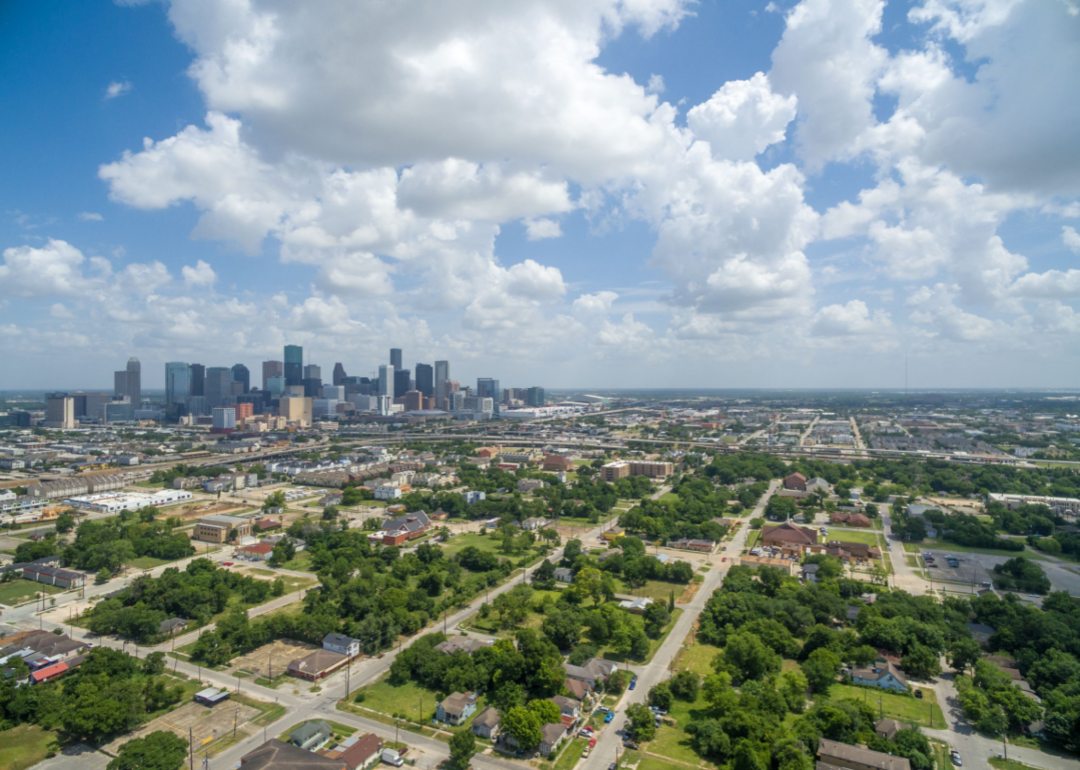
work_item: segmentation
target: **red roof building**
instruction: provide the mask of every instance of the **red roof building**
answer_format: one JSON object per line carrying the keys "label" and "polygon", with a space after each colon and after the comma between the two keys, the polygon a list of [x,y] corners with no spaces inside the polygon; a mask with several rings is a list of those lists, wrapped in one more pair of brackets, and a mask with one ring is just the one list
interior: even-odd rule
{"label": "red roof building", "polygon": [[30,674],[33,683],[39,683],[47,681],[61,675],[69,670],[68,664],[64,662],[60,662],[38,670]]}
{"label": "red roof building", "polygon": [[237,549],[236,553],[238,557],[256,560],[268,560],[274,547],[268,543],[257,543],[255,544],[243,546]]}
{"label": "red roof building", "polygon": [[797,472],[790,475],[783,480],[783,485],[785,489],[793,490],[806,491],[806,486],[807,478],[802,474]]}

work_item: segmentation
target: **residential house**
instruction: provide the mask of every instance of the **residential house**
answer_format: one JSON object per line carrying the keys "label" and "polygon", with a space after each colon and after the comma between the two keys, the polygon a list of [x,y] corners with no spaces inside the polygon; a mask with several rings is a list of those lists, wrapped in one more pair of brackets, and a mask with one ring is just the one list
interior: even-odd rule
{"label": "residential house", "polygon": [[31,673],[30,679],[33,684],[38,684],[59,677],[69,670],[68,664],[63,661],[37,669]]}
{"label": "residential house", "polygon": [[851,674],[853,683],[866,685],[875,687],[903,692],[908,690],[906,678],[893,662],[879,659],[872,666],[864,668],[853,668]]}
{"label": "residential house", "polygon": [[255,521],[255,525],[261,533],[263,532],[278,528],[282,526],[282,521],[271,518],[266,517],[260,518]]}
{"label": "residential house", "polygon": [[330,633],[325,636],[322,642],[323,649],[353,658],[360,654],[361,650],[361,641],[342,634],[334,633]]}
{"label": "residential house", "polygon": [[478,737],[492,740],[496,738],[500,727],[501,716],[498,710],[493,707],[488,706],[474,718],[471,727],[472,732]]}
{"label": "residential house", "polygon": [[159,625],[158,634],[162,635],[171,636],[183,630],[187,625],[189,621],[181,618],[174,617],[163,621]]}
{"label": "residential house", "polygon": [[333,731],[330,725],[322,720],[313,720],[305,723],[291,731],[288,742],[297,747],[309,751],[321,746],[331,739],[333,735]]}
{"label": "residential house", "polygon": [[598,562],[602,563],[615,556],[623,554],[623,549],[618,547],[611,547],[599,554],[598,558]]}
{"label": "residential house", "polygon": [[462,693],[454,692],[437,705],[435,717],[438,721],[457,726],[462,724],[477,710],[477,694],[472,692]]}
{"label": "residential house", "polygon": [[572,697],[580,701],[584,701],[588,698],[591,691],[590,685],[586,682],[574,679],[564,679],[564,688]]}
{"label": "residential house", "polygon": [[566,736],[567,732],[567,727],[561,723],[550,723],[544,725],[541,730],[542,736],[539,748],[540,754],[545,757],[549,756],[558,746]]}
{"label": "residential house", "polygon": [[402,496],[402,491],[399,486],[389,485],[379,485],[374,488],[374,499],[383,501],[400,499]]}
{"label": "residential house", "polygon": [[447,654],[453,654],[459,651],[463,651],[470,655],[480,648],[491,646],[493,642],[458,636],[448,639],[433,648]]}
{"label": "residential house", "polygon": [[834,768],[844,768],[848,770],[911,770],[909,759],[871,750],[864,747],[845,744],[821,737],[818,743],[818,770],[830,770]]}
{"label": "residential house", "polygon": [[325,677],[342,667],[348,662],[349,658],[339,653],[321,649],[312,652],[305,656],[294,660],[288,664],[287,672],[295,676],[314,681]]}
{"label": "residential house", "polygon": [[416,511],[384,521],[380,534],[384,545],[400,545],[407,541],[421,536],[431,528],[431,521],[424,511]]}
{"label": "residential house", "polygon": [[592,689],[596,688],[597,682],[605,682],[618,667],[615,662],[595,658],[591,658],[580,666],[564,663],[563,667],[567,678],[584,682]]}
{"label": "residential house", "polygon": [[832,492],[831,485],[823,478],[819,477],[815,477],[806,481],[805,490],[808,494],[812,494],[816,491],[821,490],[827,494]]}
{"label": "residential house", "polygon": [[321,756],[276,739],[271,739],[258,748],[241,757],[240,764],[244,770],[349,770],[344,761]]}
{"label": "residential house", "polygon": [[578,700],[559,695],[548,699],[558,707],[562,716],[575,720],[580,716],[581,702]]}
{"label": "residential house", "polygon": [[556,567],[554,572],[555,580],[560,582],[569,583],[573,581],[573,571],[571,568],[563,567]]}
{"label": "residential house", "polygon": [[528,531],[535,531],[547,525],[548,521],[542,517],[530,517],[521,522],[521,529]]}
{"label": "residential house", "polygon": [[601,537],[606,541],[611,542],[624,534],[625,530],[619,526],[615,526],[601,533]]}
{"label": "residential house", "polygon": [[519,492],[526,494],[537,489],[541,489],[545,487],[545,482],[538,479],[522,479],[517,482],[517,488]]}
{"label": "residential house", "polygon": [[892,740],[898,731],[904,729],[910,729],[911,725],[903,723],[890,719],[882,719],[875,723],[875,733],[881,738],[887,740]]}
{"label": "residential house", "polygon": [[634,614],[640,615],[644,613],[647,607],[655,601],[647,597],[634,597],[636,598],[625,600],[621,600],[619,606],[623,609]]}
{"label": "residential house", "polygon": [[965,625],[972,635],[976,642],[982,645],[987,644],[992,636],[996,633],[996,629],[986,624],[974,623],[967,623]]}
{"label": "residential house", "polygon": [[[358,739],[348,739],[342,744],[346,747],[340,754],[339,758],[344,761],[349,770],[367,770],[380,762],[383,743],[377,735],[370,733]],[[351,745],[348,741],[354,741]]]}
{"label": "residential house", "polygon": [[473,504],[486,499],[486,494],[482,491],[477,491],[471,490],[466,492],[464,496],[467,504]]}
{"label": "residential house", "polygon": [[810,564],[804,564],[801,569],[801,578],[809,582],[816,583],[820,580],[818,573],[821,565],[814,563]]}

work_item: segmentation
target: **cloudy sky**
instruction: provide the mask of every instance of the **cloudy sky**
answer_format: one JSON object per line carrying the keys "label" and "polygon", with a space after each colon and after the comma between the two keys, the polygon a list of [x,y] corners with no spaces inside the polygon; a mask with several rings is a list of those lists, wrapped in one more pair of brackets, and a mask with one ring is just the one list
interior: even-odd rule
{"label": "cloudy sky", "polygon": [[448,357],[454,378],[499,377],[504,386],[595,387],[902,387],[907,356],[912,387],[1077,386],[1080,373],[1080,0],[781,0],[411,0],[185,0],[134,2],[7,3],[0,7],[0,170],[0,388],[105,386],[131,354],[142,359],[146,386],[161,387],[166,360],[257,367],[288,342],[303,344],[314,362],[366,376],[400,346],[407,365]]}

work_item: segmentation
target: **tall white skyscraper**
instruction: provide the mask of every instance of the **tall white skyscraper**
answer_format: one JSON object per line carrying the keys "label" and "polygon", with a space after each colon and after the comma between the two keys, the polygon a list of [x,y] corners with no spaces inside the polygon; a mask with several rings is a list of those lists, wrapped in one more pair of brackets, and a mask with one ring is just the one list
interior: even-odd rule
{"label": "tall white skyscraper", "polygon": [[394,377],[395,369],[392,364],[384,364],[379,366],[379,394],[393,397],[394,391]]}

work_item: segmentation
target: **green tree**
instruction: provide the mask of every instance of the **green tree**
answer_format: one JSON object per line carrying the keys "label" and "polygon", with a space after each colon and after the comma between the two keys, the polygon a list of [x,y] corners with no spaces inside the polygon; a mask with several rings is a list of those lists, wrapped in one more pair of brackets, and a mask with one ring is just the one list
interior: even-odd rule
{"label": "green tree", "polygon": [[536,749],[542,740],[541,724],[535,714],[523,707],[515,707],[506,712],[503,716],[501,722],[501,728],[514,738],[522,750],[529,751]]}
{"label": "green tree", "polygon": [[658,638],[663,634],[663,630],[670,620],[670,614],[665,604],[661,602],[653,602],[646,607],[643,616],[645,632],[648,636],[654,639]]}
{"label": "green tree", "polygon": [[813,651],[801,665],[802,672],[812,692],[816,694],[827,693],[830,686],[836,681],[842,662],[837,654],[826,648],[820,648]]}
{"label": "green tree", "polygon": [[163,673],[166,665],[164,652],[153,652],[146,657],[143,663],[143,672],[148,675],[153,676],[159,675]]}
{"label": "green tree", "polygon": [[283,490],[279,490],[274,492],[266,497],[262,508],[265,513],[277,508],[283,508],[286,504],[286,497]]}
{"label": "green tree", "polygon": [[766,770],[766,766],[762,762],[758,754],[754,749],[753,745],[749,740],[743,739],[736,746],[732,766],[732,770]]}
{"label": "green tree", "polygon": [[476,743],[475,738],[471,730],[464,730],[454,734],[450,741],[450,770],[466,770],[473,756],[476,752]]}
{"label": "green tree", "polygon": [[95,584],[100,585],[107,583],[111,579],[112,573],[108,568],[102,567],[95,576]]}
{"label": "green tree", "polygon": [[665,711],[670,710],[672,701],[672,694],[670,686],[667,682],[660,682],[649,691],[648,698],[649,704]]}
{"label": "green tree", "polygon": [[555,585],[555,566],[548,559],[544,559],[540,566],[534,572],[532,578],[532,583],[539,588],[546,589],[552,589]]}
{"label": "green tree", "polygon": [[188,746],[186,741],[171,732],[160,730],[149,734],[144,738],[136,738],[126,742],[120,747],[115,758],[107,765],[107,770],[178,770],[188,757]]}
{"label": "green tree", "polygon": [[627,714],[629,725],[629,731],[636,741],[652,741],[656,731],[654,714],[643,704],[638,703],[630,706],[627,710]]}
{"label": "green tree", "polygon": [[64,512],[59,515],[56,520],[55,526],[58,533],[66,533],[71,531],[75,526],[75,519],[69,512]]}
{"label": "green tree", "polygon": [[727,644],[722,654],[724,661],[736,675],[738,681],[745,681],[759,679],[769,674],[779,673],[782,666],[782,657],[766,646],[756,634],[741,632],[729,636]]}
{"label": "green tree", "polygon": [[530,702],[527,707],[530,712],[535,715],[541,725],[560,722],[560,709],[551,700],[545,699],[537,699]]}
{"label": "green tree", "polygon": [[286,591],[286,585],[284,579],[279,576],[272,583],[271,594],[276,597],[279,597],[284,595]]}
{"label": "green tree", "polygon": [[671,677],[670,682],[670,689],[673,696],[681,700],[692,703],[696,701],[700,688],[700,677],[694,672],[687,670],[681,670]]}
{"label": "green tree", "polygon": [[912,644],[901,660],[901,667],[908,674],[917,678],[928,679],[941,674],[941,668],[938,655],[924,645],[918,644]]}

